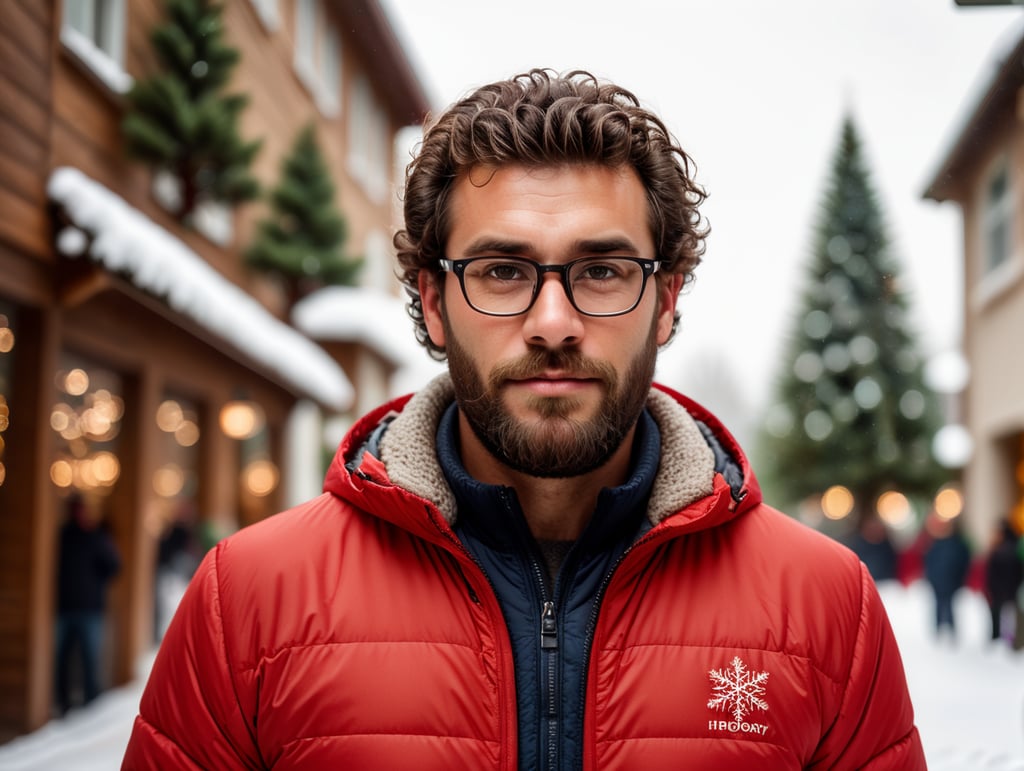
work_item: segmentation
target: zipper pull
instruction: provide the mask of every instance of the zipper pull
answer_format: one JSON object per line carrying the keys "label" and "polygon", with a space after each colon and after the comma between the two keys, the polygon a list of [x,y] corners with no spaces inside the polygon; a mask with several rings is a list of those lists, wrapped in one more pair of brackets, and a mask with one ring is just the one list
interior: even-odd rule
{"label": "zipper pull", "polygon": [[550,601],[545,601],[543,605],[541,621],[541,649],[557,649],[557,627],[556,618],[554,610],[554,603]]}

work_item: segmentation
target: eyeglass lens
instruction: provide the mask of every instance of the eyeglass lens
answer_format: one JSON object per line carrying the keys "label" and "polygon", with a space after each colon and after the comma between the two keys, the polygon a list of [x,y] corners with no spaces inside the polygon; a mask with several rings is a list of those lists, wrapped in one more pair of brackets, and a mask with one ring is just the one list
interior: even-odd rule
{"label": "eyeglass lens", "polygon": [[600,315],[613,314],[631,310],[638,301],[645,283],[644,270],[638,262],[627,258],[599,257],[577,260],[563,266],[542,266],[530,261],[511,258],[483,258],[468,260],[462,278],[468,301],[480,311],[504,314],[522,313],[532,304],[542,273],[554,268],[569,279],[562,284],[567,286],[571,299],[578,310],[584,313]]}

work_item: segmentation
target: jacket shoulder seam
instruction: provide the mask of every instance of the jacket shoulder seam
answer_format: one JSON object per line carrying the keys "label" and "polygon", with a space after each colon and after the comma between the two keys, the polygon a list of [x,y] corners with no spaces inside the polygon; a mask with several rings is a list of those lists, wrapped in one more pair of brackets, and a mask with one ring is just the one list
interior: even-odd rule
{"label": "jacket shoulder seam", "polygon": [[235,673],[245,671],[241,666],[236,669],[227,640],[221,594],[221,558],[229,542],[224,541],[216,547],[213,557],[213,569],[214,579],[212,588],[215,611],[213,615],[217,622],[216,633],[220,641],[227,666],[227,670],[235,703],[253,749],[262,762],[262,754],[255,731],[256,713],[250,721],[241,702],[238,685]]}

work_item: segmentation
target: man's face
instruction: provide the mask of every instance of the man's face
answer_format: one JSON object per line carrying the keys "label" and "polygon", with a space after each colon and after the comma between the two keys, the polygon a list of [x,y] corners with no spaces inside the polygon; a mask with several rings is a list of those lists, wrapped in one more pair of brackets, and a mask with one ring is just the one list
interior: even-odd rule
{"label": "man's face", "polygon": [[[433,342],[446,348],[462,424],[463,456],[473,452],[465,443],[477,443],[505,466],[536,477],[568,477],[602,466],[630,435],[651,386],[658,345],[668,340],[681,279],[675,275],[660,283],[651,278],[636,309],[620,317],[588,317],[574,309],[557,274],[545,274],[535,304],[523,315],[502,318],[481,314],[467,305],[455,275],[448,275],[439,292],[435,277],[423,273],[419,281],[426,323]],[[643,186],[632,169],[577,165],[535,169],[514,166],[477,169],[455,181],[450,201],[451,228],[446,255],[450,260],[484,256],[525,257],[544,264],[558,264],[601,253],[605,245],[615,244],[613,255],[655,259]]]}

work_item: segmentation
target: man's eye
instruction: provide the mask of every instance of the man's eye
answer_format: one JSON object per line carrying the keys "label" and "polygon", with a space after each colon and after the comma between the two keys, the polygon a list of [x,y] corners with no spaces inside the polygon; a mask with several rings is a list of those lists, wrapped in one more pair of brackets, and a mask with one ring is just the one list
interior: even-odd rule
{"label": "man's eye", "polygon": [[606,281],[621,278],[625,275],[625,270],[626,264],[615,261],[601,261],[585,263],[579,266],[578,278],[582,280],[593,281]]}
{"label": "man's eye", "polygon": [[503,281],[514,281],[523,279],[525,275],[521,266],[513,263],[494,263],[487,266],[482,274],[487,278]]}
{"label": "man's eye", "polygon": [[582,277],[592,280],[598,280],[610,278],[614,276],[614,271],[609,265],[591,265],[586,267],[582,274]]}

